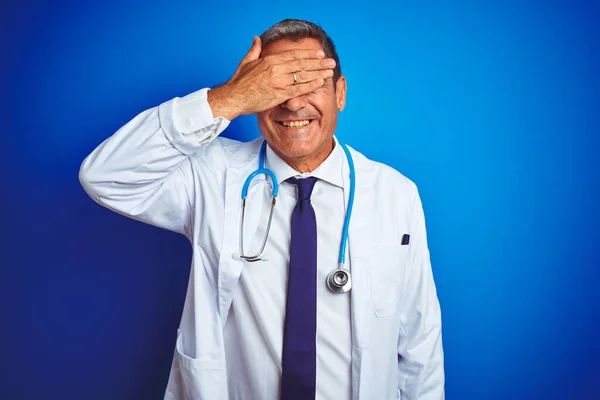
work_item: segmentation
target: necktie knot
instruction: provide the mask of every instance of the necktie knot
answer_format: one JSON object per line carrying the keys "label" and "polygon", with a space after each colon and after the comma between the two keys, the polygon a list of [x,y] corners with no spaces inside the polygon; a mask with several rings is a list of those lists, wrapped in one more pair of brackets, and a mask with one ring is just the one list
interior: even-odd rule
{"label": "necktie knot", "polygon": [[302,179],[290,178],[289,181],[297,185],[298,191],[298,200],[310,200],[311,195],[315,184],[318,178],[314,177],[307,177],[309,178]]}

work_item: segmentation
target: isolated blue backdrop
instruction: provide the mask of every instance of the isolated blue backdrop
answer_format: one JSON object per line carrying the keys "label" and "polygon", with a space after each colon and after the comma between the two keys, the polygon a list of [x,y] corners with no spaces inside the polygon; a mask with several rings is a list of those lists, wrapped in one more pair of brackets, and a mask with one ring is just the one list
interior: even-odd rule
{"label": "isolated blue backdrop", "polygon": [[[448,400],[600,399],[600,345],[597,339],[600,315],[598,231],[600,102],[599,9],[594,3],[571,1],[524,2],[430,1],[359,2],[281,1],[251,3],[184,1],[174,3],[142,1],[63,2],[16,0],[1,5],[0,151],[2,228],[0,280],[1,284],[0,397],[4,399],[160,399],[165,387],[187,283],[191,252],[186,238],[121,217],[93,203],[78,184],[78,166],[91,150],[136,114],[165,100],[226,81],[250,46],[251,38],[285,17],[305,18],[322,24],[336,42],[348,83],[348,104],[339,121],[338,136],[370,157],[390,164],[418,184],[425,207],[433,266],[443,311]],[[235,120],[224,135],[246,141],[258,135],[253,116]]]}

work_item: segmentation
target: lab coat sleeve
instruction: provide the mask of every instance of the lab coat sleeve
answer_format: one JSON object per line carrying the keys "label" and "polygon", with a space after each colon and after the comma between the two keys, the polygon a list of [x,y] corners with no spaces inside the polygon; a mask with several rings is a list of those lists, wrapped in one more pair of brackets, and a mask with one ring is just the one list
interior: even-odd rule
{"label": "lab coat sleeve", "polygon": [[92,199],[101,205],[126,216],[191,237],[191,210],[196,194],[193,171],[195,166],[210,170],[210,166],[199,157],[190,157],[200,153],[205,146],[227,127],[229,121],[221,117],[214,118],[207,100],[207,89],[202,89],[183,98],[176,98],[139,114],[96,148],[82,163],[79,174],[81,184]]}
{"label": "lab coat sleeve", "polygon": [[434,282],[427,243],[424,214],[420,198],[415,187],[412,205],[412,226],[411,230],[409,256],[407,266],[404,294],[400,311],[401,325],[398,343],[398,398],[404,400],[443,400],[445,396],[444,391],[445,376],[441,332],[441,312]]}

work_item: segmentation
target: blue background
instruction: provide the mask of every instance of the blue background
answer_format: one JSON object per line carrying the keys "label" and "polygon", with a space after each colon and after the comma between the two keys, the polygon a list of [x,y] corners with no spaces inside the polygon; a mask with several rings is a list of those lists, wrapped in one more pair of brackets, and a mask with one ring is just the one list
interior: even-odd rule
{"label": "blue background", "polygon": [[[3,1],[0,16],[0,102],[1,227],[0,278],[1,286],[0,397],[4,399],[162,399],[188,279],[191,250],[184,237],[138,223],[101,208],[86,196],[78,181],[78,167],[92,149],[138,113],[171,98],[228,80],[251,43],[251,38],[285,17],[305,18],[321,24],[335,40],[349,87],[347,106],[338,125],[338,137],[372,158],[390,164],[418,184],[425,208],[433,266],[443,313],[448,400],[516,399],[600,399],[600,344],[596,335],[600,322],[598,203],[600,187],[600,114],[600,7],[591,2],[565,1],[528,2],[422,1],[335,3],[320,1],[251,3],[182,1],[169,5],[165,2],[65,2]],[[259,135],[254,116],[235,119],[225,135],[246,141]]]}

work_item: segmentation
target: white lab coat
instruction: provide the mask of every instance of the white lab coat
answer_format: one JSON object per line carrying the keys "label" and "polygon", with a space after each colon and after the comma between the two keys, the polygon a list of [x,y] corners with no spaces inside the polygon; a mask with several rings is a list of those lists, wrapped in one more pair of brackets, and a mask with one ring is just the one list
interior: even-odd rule
{"label": "white lab coat", "polygon": [[[232,258],[239,246],[240,194],[245,178],[257,168],[261,139],[246,143],[212,137],[203,142],[182,134],[175,129],[174,114],[175,99],[139,114],[87,157],[80,170],[80,180],[87,193],[98,203],[126,216],[186,235],[193,246],[192,268],[165,399],[172,400],[228,400],[228,385],[223,330],[242,269],[257,266]],[[431,269],[422,207],[415,185],[393,169],[372,161],[351,149],[356,169],[356,185],[355,200],[349,232],[349,254],[353,285],[351,293],[352,361],[352,400],[444,400],[444,376],[440,309]],[[344,187],[348,187],[348,167],[344,162]],[[404,234],[410,234],[410,245],[400,245]]]}

